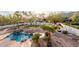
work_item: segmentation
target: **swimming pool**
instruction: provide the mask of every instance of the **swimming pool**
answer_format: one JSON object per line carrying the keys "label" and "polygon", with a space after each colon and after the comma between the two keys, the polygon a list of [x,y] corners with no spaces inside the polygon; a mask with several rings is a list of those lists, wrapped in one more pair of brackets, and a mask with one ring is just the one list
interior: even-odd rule
{"label": "swimming pool", "polygon": [[32,34],[21,32],[14,32],[5,38],[8,40],[16,40],[16,42],[20,42],[24,40],[32,38]]}

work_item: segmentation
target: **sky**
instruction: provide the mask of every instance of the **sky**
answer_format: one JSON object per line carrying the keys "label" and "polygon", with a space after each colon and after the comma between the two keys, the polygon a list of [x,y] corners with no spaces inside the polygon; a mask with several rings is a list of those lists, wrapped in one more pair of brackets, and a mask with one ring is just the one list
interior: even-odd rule
{"label": "sky", "polygon": [[9,11],[0,11],[0,14],[3,15],[7,15],[13,13]]}
{"label": "sky", "polygon": [[[15,12],[16,11],[0,11],[0,15],[6,15],[4,16],[11,14]],[[43,13],[47,15],[48,15],[50,11],[44,11],[38,12],[34,11],[35,14],[39,14]],[[55,11],[54,12],[60,13],[62,11],[57,11],[59,12]],[[68,11],[63,11],[66,13]],[[32,12],[33,12],[33,11],[32,10]],[[52,11],[52,12],[53,12],[53,11]]]}
{"label": "sky", "polygon": [[[21,1],[15,0],[1,0],[0,3],[0,10],[5,10],[3,11],[8,10],[8,11],[12,10],[11,11],[15,10],[19,10],[23,11],[21,10],[25,11],[25,10],[29,11],[30,10],[38,12],[47,11],[71,11],[76,10],[74,11],[79,10],[79,6],[78,8],[79,4],[79,0],[19,0]],[[4,3],[4,1],[5,1],[5,2]]]}
{"label": "sky", "polygon": [[[7,14],[11,12],[5,12],[6,11],[33,11],[37,13],[41,13],[45,11],[50,11],[48,12],[54,11],[52,12],[57,11],[79,11],[79,6],[78,8],[79,4],[79,0],[19,0],[21,1],[15,0],[1,0],[0,3],[0,11],[4,11],[4,12],[0,12],[0,14],[5,14],[6,13]],[[4,1],[5,1],[5,2],[4,3]]]}

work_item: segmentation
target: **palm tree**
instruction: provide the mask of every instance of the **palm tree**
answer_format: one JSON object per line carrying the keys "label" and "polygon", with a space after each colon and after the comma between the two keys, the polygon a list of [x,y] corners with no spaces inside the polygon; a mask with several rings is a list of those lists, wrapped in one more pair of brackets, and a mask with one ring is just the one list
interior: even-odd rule
{"label": "palm tree", "polygon": [[51,39],[52,36],[51,36],[53,32],[55,32],[58,28],[58,26],[54,26],[44,25],[43,24],[42,29],[47,31],[45,34],[44,41],[48,42],[47,43],[47,47],[51,47],[52,45],[51,46],[51,41],[52,37]]}

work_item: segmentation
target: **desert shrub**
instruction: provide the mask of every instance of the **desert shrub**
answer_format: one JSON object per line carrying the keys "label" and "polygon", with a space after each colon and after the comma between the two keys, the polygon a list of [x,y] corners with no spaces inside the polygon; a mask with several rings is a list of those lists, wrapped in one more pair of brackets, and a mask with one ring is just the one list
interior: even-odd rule
{"label": "desert shrub", "polygon": [[40,27],[44,30],[48,30],[46,31],[54,32],[57,28],[58,30],[58,26],[54,26],[48,25],[43,25]]}
{"label": "desert shrub", "polygon": [[40,38],[40,34],[38,33],[37,33],[33,35],[32,39],[34,42],[38,42],[39,38]]}
{"label": "desert shrub", "polygon": [[68,31],[64,30],[66,31],[61,32],[64,34],[68,34]]}

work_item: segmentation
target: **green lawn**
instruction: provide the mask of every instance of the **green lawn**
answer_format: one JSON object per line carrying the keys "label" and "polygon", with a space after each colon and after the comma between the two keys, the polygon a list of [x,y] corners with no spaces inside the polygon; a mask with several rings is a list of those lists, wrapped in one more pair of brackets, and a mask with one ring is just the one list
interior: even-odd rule
{"label": "green lawn", "polygon": [[79,25],[70,25],[73,27],[79,29]]}
{"label": "green lawn", "polygon": [[71,25],[67,23],[63,23],[66,25],[79,29],[79,25]]}

